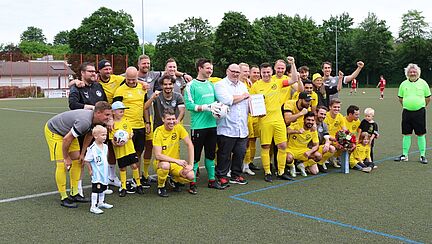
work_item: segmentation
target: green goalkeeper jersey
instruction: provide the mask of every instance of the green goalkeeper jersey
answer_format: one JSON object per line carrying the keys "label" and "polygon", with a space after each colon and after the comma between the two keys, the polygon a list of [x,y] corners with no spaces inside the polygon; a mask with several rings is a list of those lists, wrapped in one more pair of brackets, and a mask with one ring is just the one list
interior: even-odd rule
{"label": "green goalkeeper jersey", "polygon": [[202,129],[216,127],[216,120],[213,116],[210,111],[196,111],[197,106],[206,104],[208,105],[216,101],[215,94],[214,85],[210,81],[206,80],[201,80],[193,79],[191,82],[187,83],[186,87],[184,91],[184,98],[187,110],[191,111],[191,129]]}

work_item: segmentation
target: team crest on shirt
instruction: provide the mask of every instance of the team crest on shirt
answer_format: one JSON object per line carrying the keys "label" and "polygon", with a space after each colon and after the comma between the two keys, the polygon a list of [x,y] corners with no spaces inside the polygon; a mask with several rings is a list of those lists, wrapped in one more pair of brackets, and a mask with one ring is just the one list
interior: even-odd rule
{"label": "team crest on shirt", "polygon": [[176,101],[171,101],[171,106],[174,107],[176,106]]}
{"label": "team crest on shirt", "polygon": [[271,87],[272,90],[276,90],[277,89],[277,85],[275,84],[274,83]]}
{"label": "team crest on shirt", "polygon": [[172,140],[176,140],[177,138],[177,134],[175,133],[173,133],[171,137]]}
{"label": "team crest on shirt", "polygon": [[88,100],[89,96],[89,95],[87,91],[85,91],[84,94],[85,98],[87,98]]}
{"label": "team crest on shirt", "polygon": [[352,125],[352,130],[356,130],[356,126],[354,125]]}
{"label": "team crest on shirt", "polygon": [[123,129],[126,130],[127,130],[127,124],[123,124]]}
{"label": "team crest on shirt", "polygon": [[306,140],[310,140],[311,139],[311,135],[309,134],[306,135]]}
{"label": "team crest on shirt", "polygon": [[339,121],[337,121],[334,123],[334,127],[339,127],[340,125]]}
{"label": "team crest on shirt", "polygon": [[102,92],[98,90],[97,89],[96,94],[99,98],[100,97],[102,96]]}
{"label": "team crest on shirt", "polygon": [[323,128],[322,127],[318,127],[318,132],[322,133],[323,132]]}

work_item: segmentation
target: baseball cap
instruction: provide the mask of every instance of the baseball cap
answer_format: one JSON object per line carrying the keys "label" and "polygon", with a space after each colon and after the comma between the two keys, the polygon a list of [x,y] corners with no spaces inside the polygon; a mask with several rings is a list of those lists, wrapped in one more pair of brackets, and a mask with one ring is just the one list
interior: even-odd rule
{"label": "baseball cap", "polygon": [[108,60],[105,59],[101,60],[98,64],[98,70],[100,70],[104,68],[109,66],[110,68],[111,66],[111,64]]}
{"label": "baseball cap", "polygon": [[304,100],[309,102],[310,101],[313,99],[309,94],[305,92],[302,92],[300,93],[298,98],[300,99],[304,99]]}
{"label": "baseball cap", "polygon": [[121,101],[117,101],[115,102],[111,105],[112,109],[113,110],[124,109],[128,109],[128,107],[126,107]]}
{"label": "baseball cap", "polygon": [[322,78],[322,77],[319,73],[315,73],[314,75],[313,73],[312,80],[313,81],[314,81],[318,78]]}

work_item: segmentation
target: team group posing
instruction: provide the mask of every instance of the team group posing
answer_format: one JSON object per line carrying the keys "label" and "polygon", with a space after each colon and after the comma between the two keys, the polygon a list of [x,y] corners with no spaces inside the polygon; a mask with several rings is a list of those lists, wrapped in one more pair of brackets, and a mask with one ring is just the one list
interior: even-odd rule
{"label": "team group posing", "polygon": [[[204,165],[207,171],[208,187],[221,190],[225,189],[231,184],[248,184],[243,174],[254,175],[259,168],[253,164],[256,148],[256,139],[260,138],[262,163],[265,181],[273,182],[273,175],[282,180],[290,180],[297,175],[296,167],[303,176],[326,172],[329,161],[335,167],[340,167],[337,159],[343,149],[337,146],[335,135],[339,130],[346,129],[359,136],[358,144],[350,153],[350,167],[369,173],[375,167],[373,163],[373,141],[379,136],[373,108],[365,108],[365,119],[360,122],[359,117],[360,110],[355,104],[348,107],[346,116],[340,115],[341,101],[337,98],[342,85],[355,79],[365,64],[357,61],[357,69],[347,77],[340,70],[337,77],[331,76],[331,63],[325,61],[322,66],[322,75],[315,73],[309,81],[309,69],[304,65],[297,70],[293,57],[275,61],[274,70],[268,62],[259,66],[250,66],[244,63],[228,65],[225,79],[212,78],[213,66],[209,59],[199,59],[196,64],[198,74],[196,79],[178,71],[175,59],[167,60],[164,72],[150,71],[150,57],[141,55],[138,62],[138,68],[128,67],[124,76],[112,75],[112,66],[106,59],[98,62],[98,74],[93,63],[83,63],[80,68],[81,80],[72,80],[69,99],[70,111],[59,114],[50,119],[45,126],[45,136],[49,147],[51,160],[56,161],[56,171],[55,176],[62,207],[77,208],[76,202],[88,202],[83,193],[81,183],[83,163],[87,165],[92,180],[91,213],[104,213],[101,209],[114,207],[104,202],[105,194],[112,194],[107,185],[119,186],[119,196],[124,197],[128,193],[144,194],[144,189],[149,187],[149,167],[154,154],[153,166],[157,174],[158,196],[167,197],[167,184],[178,192],[184,184],[189,183],[188,193],[197,194],[197,178],[202,152],[204,148]],[[263,94],[267,114],[257,117],[251,117],[249,100],[252,94]],[[191,113],[191,127],[190,136],[182,124],[186,109]],[[180,141],[184,142],[187,148],[188,156],[186,160],[180,159]],[[402,133],[418,132],[421,125],[411,123]],[[118,131],[126,132],[129,140],[119,142],[115,136]],[[70,197],[66,192],[66,172],[70,174]],[[405,110],[406,98],[410,92],[398,94]],[[132,172],[132,182],[127,181],[126,170],[129,165]],[[403,162],[408,157],[404,146],[404,155],[398,158]],[[116,162],[120,171],[120,180],[116,175]],[[272,170],[271,155],[276,156]],[[423,100],[431,95],[422,93]],[[413,103],[413,96],[410,96],[409,103]]]}

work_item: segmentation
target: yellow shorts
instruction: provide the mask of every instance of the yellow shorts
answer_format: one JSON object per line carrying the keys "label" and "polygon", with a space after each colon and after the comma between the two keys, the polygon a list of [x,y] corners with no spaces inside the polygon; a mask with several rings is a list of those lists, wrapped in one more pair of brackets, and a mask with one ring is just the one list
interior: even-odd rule
{"label": "yellow shorts", "polygon": [[148,134],[146,130],[146,137],[145,139],[146,141],[153,140],[153,117],[154,116],[150,115],[150,134],[149,132]]}
{"label": "yellow shorts", "polygon": [[271,143],[273,138],[274,138],[275,144],[279,144],[283,142],[287,142],[287,137],[286,126],[283,120],[279,121],[275,121],[271,123],[261,123],[259,124],[260,134],[261,145],[270,145]]}
{"label": "yellow shorts", "polygon": [[249,134],[248,138],[256,138],[260,136],[259,125],[259,119],[256,117],[254,117],[248,116],[248,126]]}
{"label": "yellow shorts", "polygon": [[[50,131],[46,123],[44,130],[45,137],[49,148],[50,156],[50,160],[53,161],[59,161],[64,159],[62,149],[63,140],[63,136],[61,136]],[[80,148],[79,143],[77,138],[74,138],[69,148],[69,152],[80,151]]]}
{"label": "yellow shorts", "polygon": [[[170,162],[170,167],[169,174],[172,176],[184,177],[179,173],[183,170],[183,167],[175,163]],[[154,160],[153,163],[154,170],[157,171],[158,167],[159,160]]]}
{"label": "yellow shorts", "polygon": [[291,154],[293,156],[294,160],[299,160],[305,162],[309,160],[309,159],[303,154],[311,149],[307,148],[303,148],[299,149],[287,148],[287,153]]}

